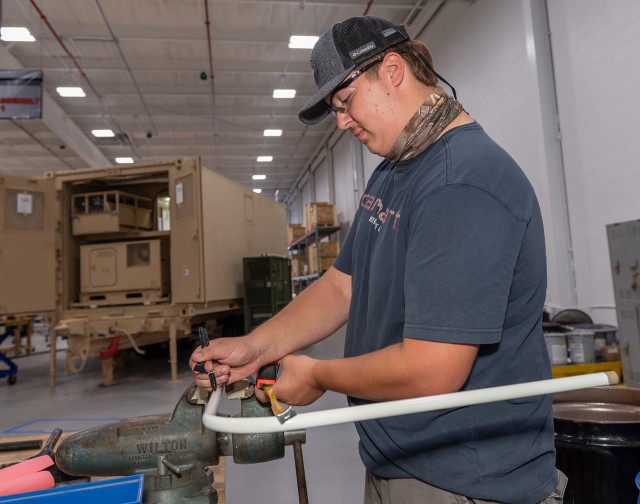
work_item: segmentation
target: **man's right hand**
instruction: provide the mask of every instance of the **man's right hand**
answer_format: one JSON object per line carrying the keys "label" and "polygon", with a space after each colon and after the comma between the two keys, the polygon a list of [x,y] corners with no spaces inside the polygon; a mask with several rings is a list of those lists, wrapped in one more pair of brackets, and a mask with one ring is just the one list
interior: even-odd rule
{"label": "man's right hand", "polygon": [[196,385],[210,391],[211,384],[206,373],[199,373],[194,370],[196,363],[205,361],[205,371],[215,373],[217,386],[225,386],[255,373],[262,364],[260,360],[261,353],[253,339],[247,336],[215,339],[205,348],[198,347],[192,354],[189,360],[189,366],[196,375]]}

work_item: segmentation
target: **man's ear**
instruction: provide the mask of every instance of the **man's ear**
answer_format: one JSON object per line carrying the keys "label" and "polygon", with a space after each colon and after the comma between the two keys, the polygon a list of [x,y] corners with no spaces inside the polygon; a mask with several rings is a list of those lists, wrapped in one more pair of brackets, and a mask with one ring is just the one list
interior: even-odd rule
{"label": "man's ear", "polygon": [[406,63],[396,52],[390,52],[385,57],[382,63],[383,75],[388,78],[390,84],[395,87],[399,86],[403,81],[405,77]]}

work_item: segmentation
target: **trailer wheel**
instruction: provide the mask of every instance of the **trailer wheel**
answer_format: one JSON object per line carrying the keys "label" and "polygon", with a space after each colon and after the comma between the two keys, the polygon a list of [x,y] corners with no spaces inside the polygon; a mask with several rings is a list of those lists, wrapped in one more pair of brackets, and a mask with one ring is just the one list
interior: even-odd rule
{"label": "trailer wheel", "polygon": [[9,375],[8,377],[8,381],[9,385],[14,385],[17,381],[17,376],[15,375]]}

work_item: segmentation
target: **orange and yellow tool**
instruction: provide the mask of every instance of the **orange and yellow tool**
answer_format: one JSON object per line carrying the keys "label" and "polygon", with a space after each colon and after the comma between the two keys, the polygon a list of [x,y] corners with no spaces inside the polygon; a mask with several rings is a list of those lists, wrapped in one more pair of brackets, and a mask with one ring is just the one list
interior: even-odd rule
{"label": "orange and yellow tool", "polygon": [[261,367],[258,371],[256,378],[256,388],[262,389],[268,396],[270,400],[272,412],[281,424],[283,424],[297,414],[293,406],[283,407],[277,400],[273,387],[276,383],[278,371],[278,367],[277,363],[271,363]]}

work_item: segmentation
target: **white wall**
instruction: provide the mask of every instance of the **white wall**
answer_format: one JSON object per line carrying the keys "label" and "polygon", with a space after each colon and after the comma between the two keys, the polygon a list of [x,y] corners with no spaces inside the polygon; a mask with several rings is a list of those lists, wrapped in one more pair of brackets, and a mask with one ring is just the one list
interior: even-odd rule
{"label": "white wall", "polygon": [[[640,3],[636,0],[618,0],[604,4],[599,0],[447,0],[427,25],[414,36],[427,44],[433,55],[436,69],[454,85],[465,108],[518,162],[531,181],[537,193],[544,219],[549,272],[547,304],[555,308],[578,307],[590,313],[596,322],[616,324],[605,224],[640,218],[640,170],[636,168],[636,157],[640,103]],[[331,156],[328,169],[333,176],[333,191],[343,221],[350,222],[365,183],[380,159],[365,151],[347,134],[334,133],[318,156]]]}
{"label": "white wall", "polygon": [[379,156],[370,152],[362,146],[360,146],[362,151],[363,161],[363,173],[365,186],[372,174],[375,169],[378,165],[383,159]]}
{"label": "white wall", "polygon": [[604,4],[595,0],[549,1],[550,20],[567,183],[567,190],[575,259],[578,304],[592,310],[594,317],[615,324],[614,301],[606,233],[606,224],[640,219],[640,170],[638,166],[640,91],[640,3],[636,0],[618,0]]}
{"label": "white wall", "polygon": [[548,262],[547,304],[558,306],[575,305],[575,295],[566,208],[563,185],[562,159],[557,141],[556,113],[552,85],[551,68],[546,27],[533,23],[538,19],[530,11],[544,2],[493,0],[470,3],[448,1],[419,38],[429,47],[433,55],[435,68],[456,87],[458,97],[469,114],[475,118],[491,136],[511,154],[529,178],[537,193],[544,221]]}
{"label": "white wall", "polygon": [[351,134],[342,133],[338,136],[337,140],[331,149],[331,153],[333,161],[334,182],[336,210],[338,221],[342,223],[343,227],[343,235],[347,232],[354,214],[358,199],[356,193],[356,180],[355,176],[356,170],[354,147]]}
{"label": "white wall", "polygon": [[330,202],[332,199],[328,164],[326,158],[323,158],[322,162],[316,167],[313,173],[315,192],[315,201],[326,202]]}

